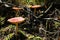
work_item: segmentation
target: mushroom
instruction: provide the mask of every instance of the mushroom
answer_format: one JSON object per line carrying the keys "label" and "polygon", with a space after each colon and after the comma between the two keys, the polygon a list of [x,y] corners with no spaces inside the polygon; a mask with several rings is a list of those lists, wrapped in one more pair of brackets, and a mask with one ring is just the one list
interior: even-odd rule
{"label": "mushroom", "polygon": [[36,9],[41,7],[41,5],[36,5],[32,6],[28,6],[29,8],[33,8],[34,10],[34,15],[36,13]]}
{"label": "mushroom", "polygon": [[16,11],[16,16],[20,16],[18,14],[19,10],[22,10],[24,8],[19,8],[14,6],[14,7],[11,8]]}
{"label": "mushroom", "polygon": [[18,23],[21,23],[26,19],[22,17],[14,17],[16,18],[12,18],[8,19],[8,23],[9,22],[16,25],[16,27],[15,32],[17,36],[18,30]]}

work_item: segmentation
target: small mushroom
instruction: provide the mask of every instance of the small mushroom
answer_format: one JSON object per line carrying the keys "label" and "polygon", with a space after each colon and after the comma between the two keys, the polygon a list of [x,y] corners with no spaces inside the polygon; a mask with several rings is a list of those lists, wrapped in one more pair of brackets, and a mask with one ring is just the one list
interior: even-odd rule
{"label": "small mushroom", "polygon": [[22,10],[24,8],[19,8],[14,6],[14,7],[11,8],[16,11],[16,16],[20,16],[18,14],[19,10]]}
{"label": "small mushroom", "polygon": [[12,23],[16,25],[16,29],[15,32],[16,30],[16,34],[17,36],[18,28],[18,23],[21,23],[26,19],[22,17],[14,17],[16,18],[11,18],[7,20],[11,23]]}

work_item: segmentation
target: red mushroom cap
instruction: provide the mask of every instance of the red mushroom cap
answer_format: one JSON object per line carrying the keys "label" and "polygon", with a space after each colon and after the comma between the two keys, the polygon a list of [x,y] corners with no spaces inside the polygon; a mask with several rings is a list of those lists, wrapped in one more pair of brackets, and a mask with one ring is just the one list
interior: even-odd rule
{"label": "red mushroom cap", "polygon": [[8,19],[8,21],[14,24],[23,22],[25,19],[26,18],[20,17],[16,17],[14,18]]}

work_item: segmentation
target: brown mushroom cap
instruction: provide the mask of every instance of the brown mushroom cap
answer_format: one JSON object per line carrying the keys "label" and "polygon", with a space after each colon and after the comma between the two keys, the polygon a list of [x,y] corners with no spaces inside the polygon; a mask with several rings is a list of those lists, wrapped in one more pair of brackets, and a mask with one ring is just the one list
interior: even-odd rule
{"label": "brown mushroom cap", "polygon": [[15,11],[20,10],[24,8],[13,7],[12,9],[17,10]]}
{"label": "brown mushroom cap", "polygon": [[42,6],[40,5],[33,5],[35,6],[31,6],[31,8],[38,8]]}

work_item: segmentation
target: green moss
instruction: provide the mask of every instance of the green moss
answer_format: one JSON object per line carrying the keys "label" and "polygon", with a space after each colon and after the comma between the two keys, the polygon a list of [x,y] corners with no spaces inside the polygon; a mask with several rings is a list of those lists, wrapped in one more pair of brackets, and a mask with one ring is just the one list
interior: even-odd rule
{"label": "green moss", "polygon": [[3,39],[5,40],[9,40],[13,37],[14,33],[12,33],[8,35]]}

